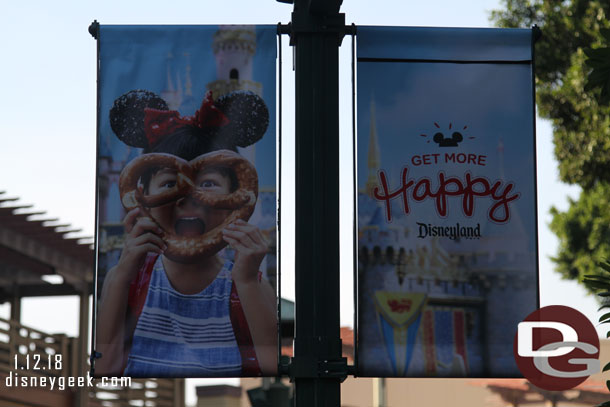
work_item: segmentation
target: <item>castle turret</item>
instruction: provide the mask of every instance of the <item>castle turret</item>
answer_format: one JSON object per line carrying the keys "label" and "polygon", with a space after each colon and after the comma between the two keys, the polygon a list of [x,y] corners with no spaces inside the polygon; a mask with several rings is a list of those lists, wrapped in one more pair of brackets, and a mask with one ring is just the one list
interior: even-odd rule
{"label": "castle turret", "polygon": [[262,97],[262,84],[252,81],[252,60],[256,50],[256,34],[254,26],[225,26],[220,28],[214,35],[213,46],[216,62],[216,66],[217,80],[208,84],[208,89],[211,90],[215,99],[225,94],[238,90],[248,90],[257,94]]}
{"label": "castle turret", "polygon": [[368,172],[368,176],[365,187],[366,194],[372,197],[374,188],[378,185],[377,173],[381,165],[381,161],[377,134],[376,123],[375,104],[373,99],[371,102],[369,141],[367,164]]}
{"label": "castle turret", "polygon": [[188,53],[184,53],[185,58],[186,56],[187,64],[185,70],[186,74],[185,83],[185,90],[184,92],[186,97],[191,97],[193,96],[192,89],[191,68],[190,61],[190,54]]}
{"label": "castle turret", "polygon": [[167,70],[166,74],[167,76],[165,89],[162,91],[160,96],[167,102],[170,109],[173,110],[178,110],[181,105],[183,100],[181,80],[179,74],[177,77],[175,86],[172,74],[171,63],[173,59],[173,54],[169,53],[167,57]]}

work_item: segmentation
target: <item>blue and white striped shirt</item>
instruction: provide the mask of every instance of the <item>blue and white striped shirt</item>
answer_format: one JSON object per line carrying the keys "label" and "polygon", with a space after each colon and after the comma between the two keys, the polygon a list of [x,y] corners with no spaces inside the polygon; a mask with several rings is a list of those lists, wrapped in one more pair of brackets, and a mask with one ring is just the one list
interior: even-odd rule
{"label": "blue and white striped shirt", "polygon": [[227,262],[212,283],[198,294],[190,295],[181,294],[172,287],[163,268],[161,255],[154,265],[146,299],[134,333],[132,345],[124,375],[135,377],[237,377],[241,375],[242,361],[230,318],[229,303],[232,284],[231,273],[232,263]]}

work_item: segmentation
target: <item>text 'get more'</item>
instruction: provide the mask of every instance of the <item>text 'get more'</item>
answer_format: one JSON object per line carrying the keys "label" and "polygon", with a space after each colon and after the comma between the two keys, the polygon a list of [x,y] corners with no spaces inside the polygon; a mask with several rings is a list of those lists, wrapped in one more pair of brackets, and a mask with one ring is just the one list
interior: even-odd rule
{"label": "text 'get more'", "polygon": [[487,157],[486,155],[482,155],[461,153],[445,153],[443,154],[437,153],[432,154],[414,155],[411,159],[411,163],[415,166],[439,164],[440,163],[452,163],[467,164],[485,166]]}

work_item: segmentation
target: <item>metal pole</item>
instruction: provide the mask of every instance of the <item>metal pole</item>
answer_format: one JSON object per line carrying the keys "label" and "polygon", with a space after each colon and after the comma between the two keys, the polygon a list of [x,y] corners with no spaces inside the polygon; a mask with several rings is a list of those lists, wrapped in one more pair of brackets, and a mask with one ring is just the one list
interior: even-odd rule
{"label": "metal pole", "polygon": [[295,401],[297,407],[340,406],[340,384],[347,374],[346,360],[342,356],[339,323],[339,121],[338,49],[345,32],[345,16],[338,11],[342,0],[295,0],[291,28],[291,43],[295,48],[296,86],[296,310],[295,354],[288,372],[295,383]]}

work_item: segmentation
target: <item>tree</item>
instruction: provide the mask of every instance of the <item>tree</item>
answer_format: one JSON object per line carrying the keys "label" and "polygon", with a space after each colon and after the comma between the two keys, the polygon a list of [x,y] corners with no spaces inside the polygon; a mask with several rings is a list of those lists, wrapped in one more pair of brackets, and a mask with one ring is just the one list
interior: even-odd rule
{"label": "tree", "polygon": [[[559,252],[554,259],[558,271],[566,278],[582,281],[585,274],[599,274],[598,262],[610,258],[610,106],[606,103],[610,78],[610,60],[602,49],[607,46],[606,31],[610,26],[610,0],[503,0],[505,10],[492,11],[492,20],[500,27],[529,27],[535,24],[541,28],[543,35],[536,45],[536,83],[538,114],[552,121],[554,133],[555,155],[559,163],[560,178],[565,182],[579,185],[582,189],[579,199],[570,201],[570,207],[565,213],[553,208],[551,228],[560,240]],[[604,83],[604,75],[607,71],[609,74]]]}
{"label": "tree", "polygon": [[[591,69],[584,89],[590,91],[599,88],[600,92],[598,99],[600,105],[606,105],[610,104],[610,46],[605,47],[591,48],[587,49],[584,51],[587,56],[587,60],[585,62]],[[610,29],[602,29],[600,31],[607,44],[610,44]]]}

